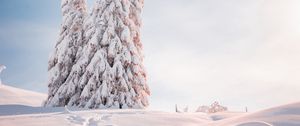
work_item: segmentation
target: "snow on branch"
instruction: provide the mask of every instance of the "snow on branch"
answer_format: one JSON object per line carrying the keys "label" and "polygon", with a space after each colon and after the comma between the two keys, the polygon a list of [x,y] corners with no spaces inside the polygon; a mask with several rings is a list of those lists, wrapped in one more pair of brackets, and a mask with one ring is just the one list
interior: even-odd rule
{"label": "snow on branch", "polygon": [[[5,66],[1,64],[0,65],[0,75],[1,73],[5,68],[6,70],[6,66]],[[0,86],[2,84],[1,77],[0,79]]]}

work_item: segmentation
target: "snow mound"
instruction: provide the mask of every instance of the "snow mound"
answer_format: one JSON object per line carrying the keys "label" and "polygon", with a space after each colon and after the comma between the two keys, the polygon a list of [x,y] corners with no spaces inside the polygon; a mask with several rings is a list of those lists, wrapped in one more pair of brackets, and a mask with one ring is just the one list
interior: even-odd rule
{"label": "snow mound", "polygon": [[[29,105],[39,106],[46,97],[46,95],[16,88],[4,85],[0,86],[0,126],[19,126],[20,124],[28,126],[51,126],[55,125],[64,126],[118,126],[200,126],[198,125],[205,126],[300,126],[300,102],[297,103],[284,105],[252,113],[234,112],[228,112],[230,111],[208,114],[200,112],[192,113],[176,113],[144,110],[126,109],[118,110],[120,109],[92,110],[88,110],[65,107],[54,108],[50,107],[33,107]],[[19,104],[17,105],[11,105],[13,104]]]}
{"label": "snow mound", "polygon": [[44,94],[30,91],[17,88],[5,85],[1,84],[3,85],[0,85],[0,105],[16,104],[18,105],[35,106],[41,106],[43,101],[44,100],[46,99],[46,95]]}
{"label": "snow mound", "polygon": [[[30,126],[50,126],[54,125],[67,126],[71,125],[78,126],[200,126],[198,125],[205,126],[300,126],[300,103],[295,103],[281,106],[253,113],[231,112],[224,112],[208,114],[198,112],[196,113],[182,113],[141,110],[128,109],[116,110],[112,109],[100,110],[78,110],[60,107],[60,108],[31,107],[24,106],[0,105],[0,113],[3,112],[17,111],[22,112],[12,115],[11,113],[0,115],[0,125],[18,126],[18,125],[22,124]],[[25,115],[17,115],[22,113]]]}
{"label": "snow mound", "polygon": [[208,114],[210,118],[214,121],[222,120],[226,119],[240,116],[245,114],[247,113],[241,112],[236,112],[224,111],[226,112],[221,112]]}
{"label": "snow mound", "polygon": [[299,126],[300,124],[300,102],[297,103],[289,104],[276,107],[252,113],[249,113],[222,120],[218,121],[217,122],[218,125],[225,125],[248,126]]}

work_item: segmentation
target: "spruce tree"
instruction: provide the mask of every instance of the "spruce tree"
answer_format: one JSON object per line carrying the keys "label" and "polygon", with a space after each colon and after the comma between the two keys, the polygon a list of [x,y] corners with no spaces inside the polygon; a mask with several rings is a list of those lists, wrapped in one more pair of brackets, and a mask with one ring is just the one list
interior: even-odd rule
{"label": "spruce tree", "polygon": [[48,91],[48,98],[45,102],[46,106],[62,106],[67,103],[66,98],[64,95],[65,92],[74,92],[72,85],[66,84],[66,80],[68,77],[75,62],[77,52],[80,50],[83,44],[83,38],[84,40],[83,31],[84,33],[83,26],[84,20],[86,16],[86,0],[62,0],[61,6],[62,10],[62,14],[63,18],[58,42],[56,44],[54,53],[51,56],[49,62],[48,70],[50,74],[49,76]]}
{"label": "spruce tree", "polygon": [[146,82],[146,74],[143,64],[142,43],[141,45],[140,34],[141,20],[140,16],[143,5],[143,0],[98,0],[95,5],[90,15],[86,19],[84,23],[84,36],[82,48],[77,50],[77,54],[76,56],[70,72],[64,83],[60,88],[58,98],[55,98],[50,106],[64,106],[62,105],[75,106],[89,108],[143,108],[149,105],[147,97],[151,94]]}
{"label": "spruce tree", "polygon": [[88,44],[84,51],[84,52],[89,54],[82,57],[85,65],[87,60],[88,63],[82,77],[80,84],[83,89],[80,96],[81,100],[79,106],[91,108],[143,108],[148,106],[148,102],[147,97],[150,93],[149,89],[146,83],[146,75],[143,64],[142,45],[140,39],[140,34],[141,20],[140,16],[143,5],[143,0],[98,0],[92,13],[90,18],[86,23],[86,35],[88,39]]}

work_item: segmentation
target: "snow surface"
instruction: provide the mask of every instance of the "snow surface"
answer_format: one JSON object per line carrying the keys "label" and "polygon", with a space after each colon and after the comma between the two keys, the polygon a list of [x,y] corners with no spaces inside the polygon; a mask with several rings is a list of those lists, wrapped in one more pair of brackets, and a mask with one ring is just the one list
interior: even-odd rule
{"label": "snow surface", "polygon": [[[63,126],[300,126],[300,102],[298,103],[289,104],[251,113],[235,112],[223,112],[210,114],[200,113],[182,113],[168,112],[145,110],[126,109],[120,110],[109,109],[103,110],[87,110],[61,107],[57,108],[37,107],[33,107],[28,105],[38,105],[46,96],[42,94],[2,85],[0,89],[0,96],[1,100],[0,104],[0,126],[20,126],[18,125],[27,126],[52,126],[56,125]],[[20,105],[11,105],[12,103],[18,104]],[[27,99],[25,103],[24,99]]]}
{"label": "snow surface", "polygon": [[44,100],[46,99],[46,95],[44,94],[30,91],[17,88],[9,86],[3,84],[1,85],[0,86],[0,105],[9,104],[27,105],[28,106],[41,106],[43,101]]}

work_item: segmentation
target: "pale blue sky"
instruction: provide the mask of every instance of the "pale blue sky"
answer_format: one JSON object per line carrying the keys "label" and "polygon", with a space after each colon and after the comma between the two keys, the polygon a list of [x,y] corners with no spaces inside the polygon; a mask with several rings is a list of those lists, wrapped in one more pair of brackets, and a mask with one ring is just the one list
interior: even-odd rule
{"label": "pale blue sky", "polygon": [[[144,24],[142,30],[145,53],[145,65],[149,74],[148,81],[152,91],[151,102],[151,108],[158,109],[173,110],[175,104],[195,106],[210,103],[217,100],[235,110],[243,110],[244,106],[248,106],[249,110],[255,110],[296,101],[300,99],[300,56],[300,1],[296,0],[221,0],[145,0],[145,7],[143,15]],[[60,0],[2,0],[0,6],[0,64],[4,64],[8,67],[1,76],[3,82],[13,86],[41,92],[47,92],[47,61],[50,53],[54,48],[57,38],[61,19],[60,8]]]}
{"label": "pale blue sky", "polygon": [[46,73],[47,67],[47,61],[49,53],[53,47],[53,43],[55,43],[59,29],[60,19],[60,2],[57,0],[2,0],[0,7],[0,63],[7,65],[7,70],[3,71],[3,74],[1,75],[3,82],[17,87],[29,89],[42,92],[46,92],[45,84],[47,77]]}

